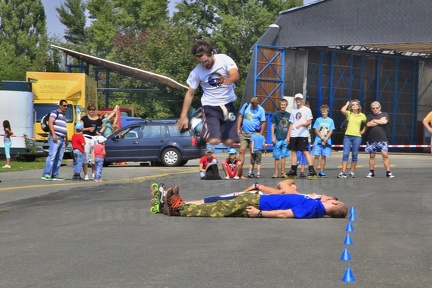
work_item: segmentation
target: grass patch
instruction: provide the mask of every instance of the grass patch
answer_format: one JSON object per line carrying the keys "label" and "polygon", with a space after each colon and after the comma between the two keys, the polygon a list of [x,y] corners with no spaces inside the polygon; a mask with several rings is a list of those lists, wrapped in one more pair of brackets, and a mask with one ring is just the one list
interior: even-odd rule
{"label": "grass patch", "polygon": [[[28,170],[43,169],[45,165],[46,159],[47,158],[37,158],[36,160],[32,162],[16,161],[11,161],[11,168],[7,169],[8,168],[0,168],[0,173],[3,172],[12,172]],[[2,163],[0,167],[2,167],[6,164],[5,159],[2,159],[0,163]],[[66,163],[64,160],[62,163]]]}

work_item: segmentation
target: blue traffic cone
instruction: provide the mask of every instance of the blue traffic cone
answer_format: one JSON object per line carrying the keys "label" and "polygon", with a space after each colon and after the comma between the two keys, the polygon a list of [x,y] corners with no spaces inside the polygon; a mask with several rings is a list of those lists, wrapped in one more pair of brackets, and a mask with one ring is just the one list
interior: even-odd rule
{"label": "blue traffic cone", "polygon": [[353,205],[350,210],[350,215],[355,215],[356,213],[356,211]]}
{"label": "blue traffic cone", "polygon": [[350,221],[351,221],[355,222],[356,220],[356,214],[351,214],[349,220]]}
{"label": "blue traffic cone", "polygon": [[350,234],[347,234],[346,236],[343,244],[348,245],[353,245],[353,242],[351,238]]}
{"label": "blue traffic cone", "polygon": [[355,282],[355,278],[351,269],[351,268],[348,267],[346,270],[342,279],[343,282]]}
{"label": "blue traffic cone", "polygon": [[341,256],[340,260],[343,261],[351,261],[350,253],[349,253],[348,249],[344,249],[344,250]]}
{"label": "blue traffic cone", "polygon": [[349,232],[354,232],[354,229],[351,223],[352,222],[348,222],[348,224],[346,228],[346,231]]}

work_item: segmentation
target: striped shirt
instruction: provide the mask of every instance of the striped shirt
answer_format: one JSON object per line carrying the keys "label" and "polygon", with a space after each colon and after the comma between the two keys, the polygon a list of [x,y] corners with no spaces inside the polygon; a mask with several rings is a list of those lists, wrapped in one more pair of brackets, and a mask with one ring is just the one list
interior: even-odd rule
{"label": "striped shirt", "polygon": [[[61,112],[57,110],[53,110],[50,115],[50,119],[54,119],[54,128],[55,134],[61,137],[65,137],[67,134],[66,118],[64,114]],[[57,118],[57,114],[58,112],[58,116]]]}

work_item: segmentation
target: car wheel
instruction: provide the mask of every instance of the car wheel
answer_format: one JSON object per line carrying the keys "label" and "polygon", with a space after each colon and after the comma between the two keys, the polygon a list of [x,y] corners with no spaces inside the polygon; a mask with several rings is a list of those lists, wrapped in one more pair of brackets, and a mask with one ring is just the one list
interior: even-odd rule
{"label": "car wheel", "polygon": [[161,155],[161,159],[164,166],[170,167],[179,166],[179,165],[181,161],[181,155],[179,151],[177,149],[173,148],[168,148],[163,151]]}

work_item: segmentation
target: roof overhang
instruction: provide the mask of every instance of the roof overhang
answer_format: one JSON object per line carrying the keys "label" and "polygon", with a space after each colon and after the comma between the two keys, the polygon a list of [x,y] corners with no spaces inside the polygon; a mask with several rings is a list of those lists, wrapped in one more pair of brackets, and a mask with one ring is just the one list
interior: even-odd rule
{"label": "roof overhang", "polygon": [[148,71],[117,63],[86,54],[82,53],[55,45],[50,45],[54,48],[58,49],[71,56],[75,58],[83,61],[90,64],[98,67],[102,67],[110,71],[117,72],[121,74],[152,81],[158,83],[164,84],[173,88],[180,89],[188,89],[188,87],[168,77]]}

